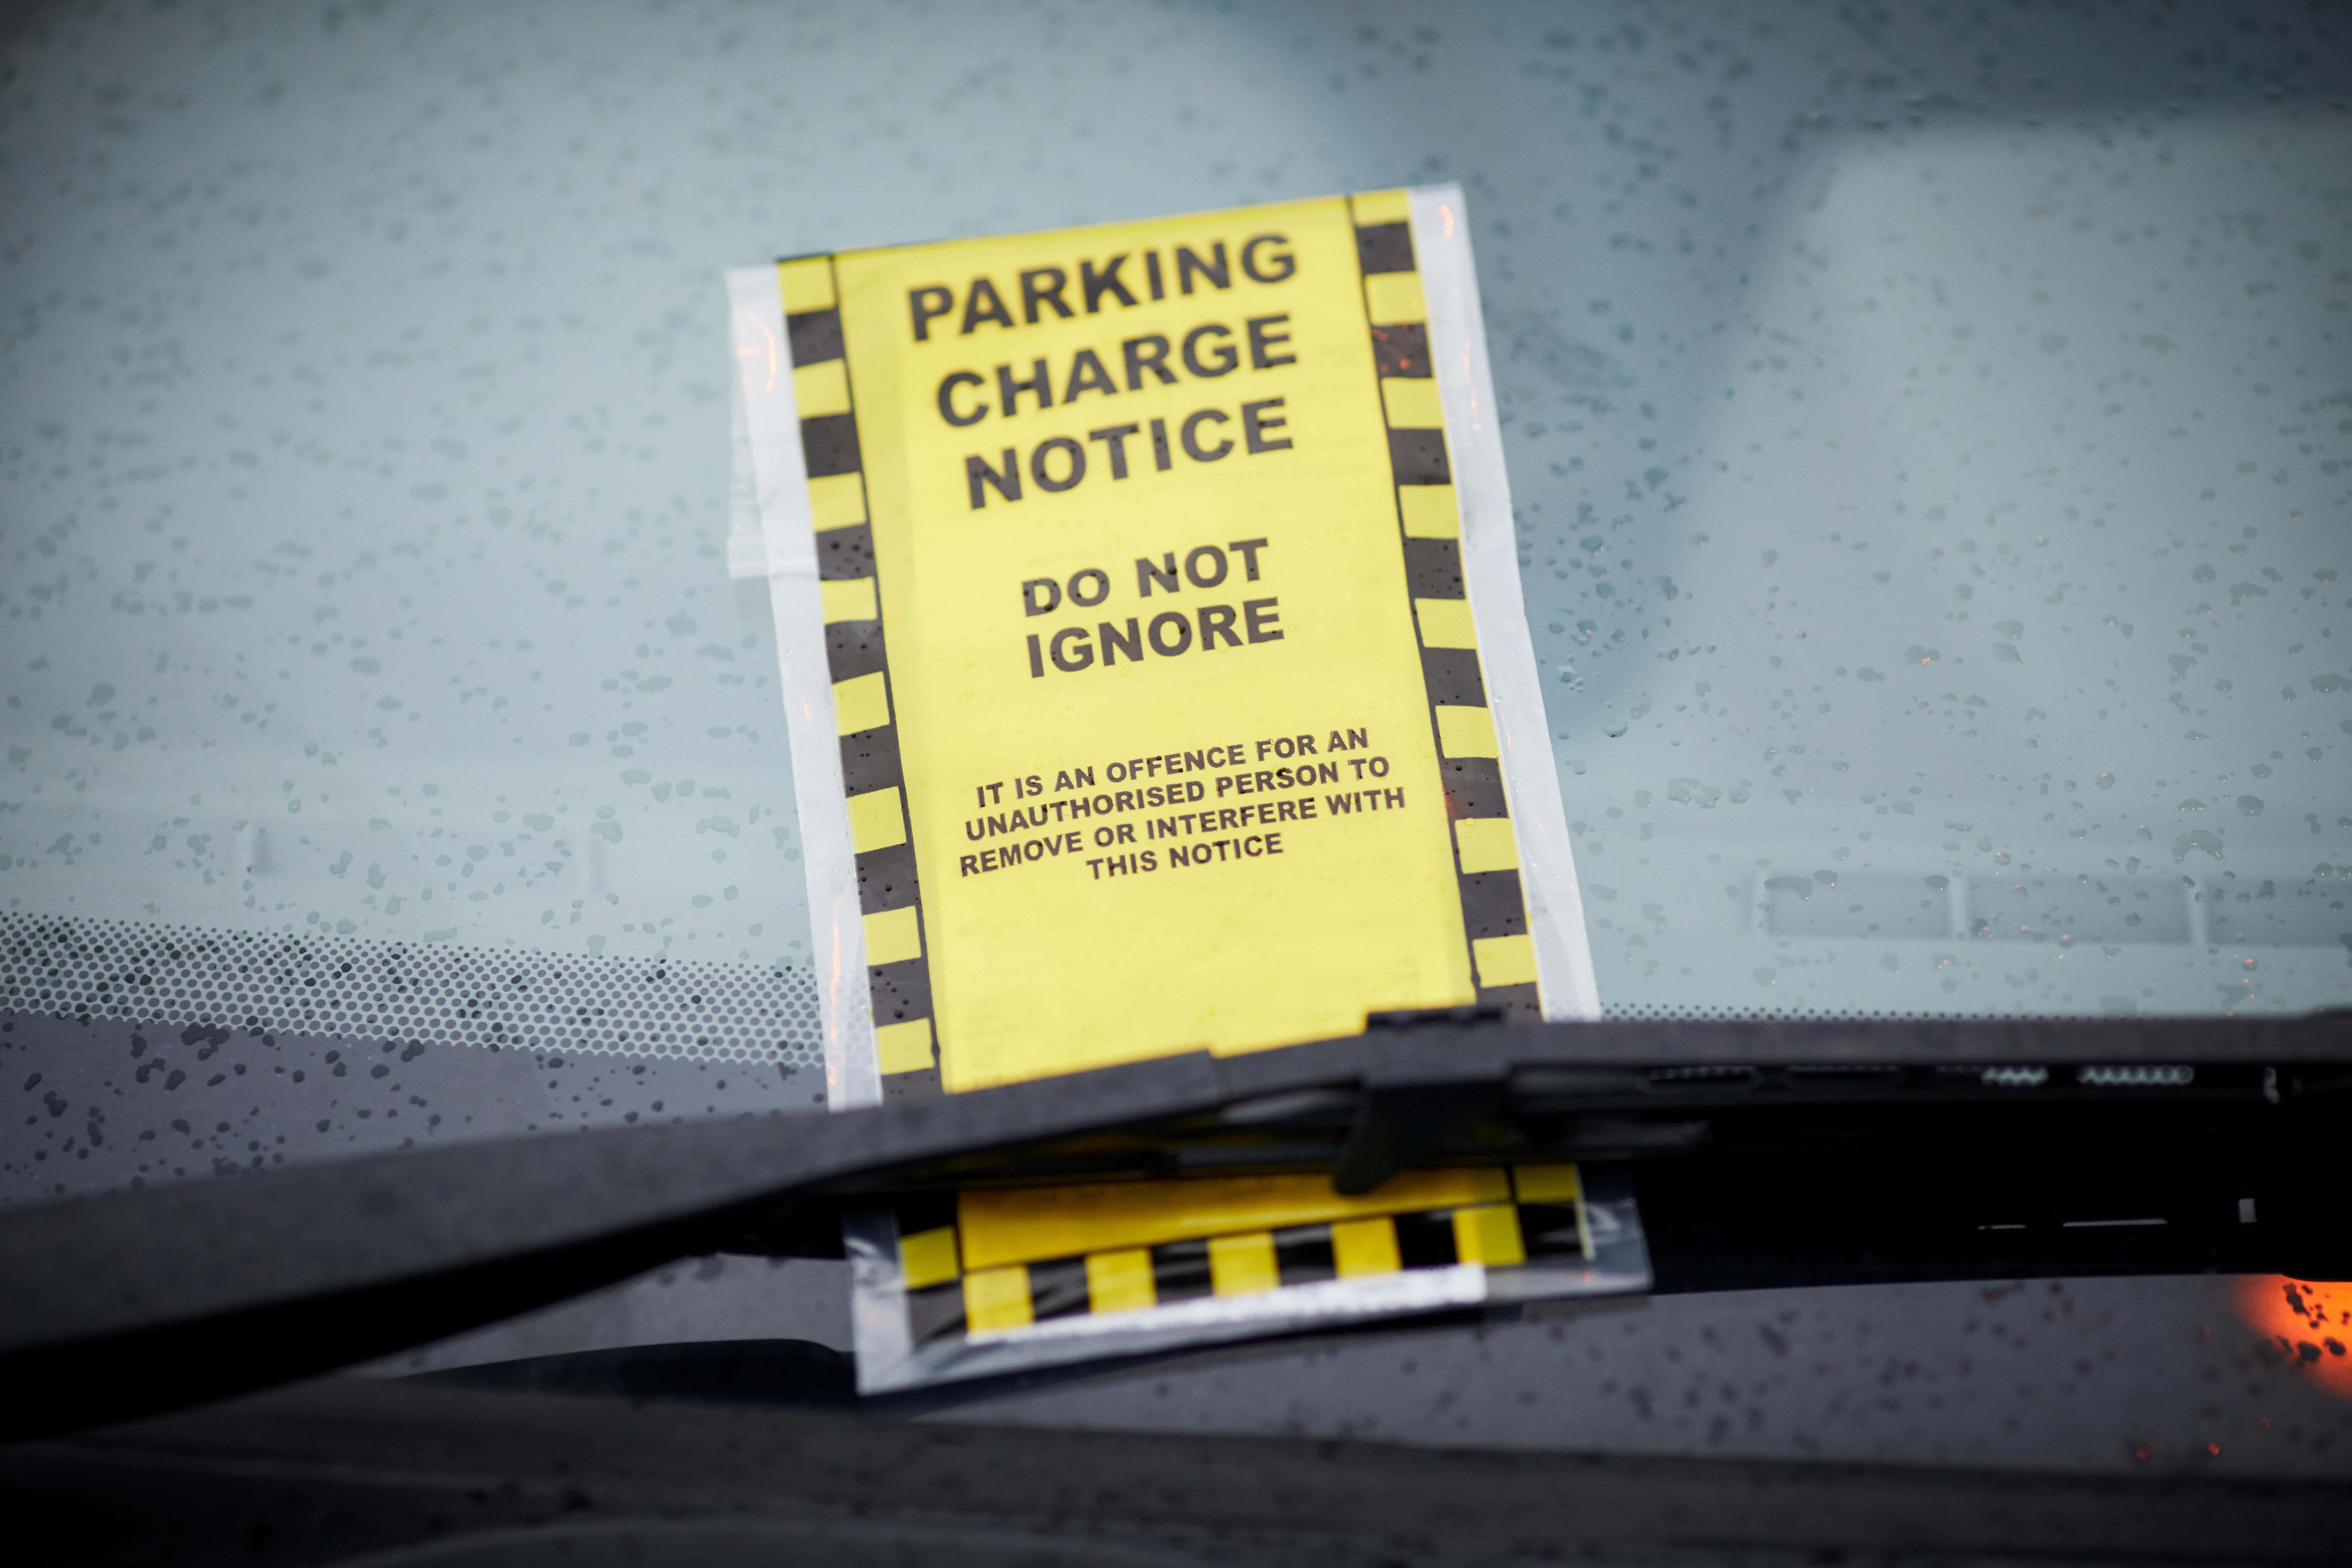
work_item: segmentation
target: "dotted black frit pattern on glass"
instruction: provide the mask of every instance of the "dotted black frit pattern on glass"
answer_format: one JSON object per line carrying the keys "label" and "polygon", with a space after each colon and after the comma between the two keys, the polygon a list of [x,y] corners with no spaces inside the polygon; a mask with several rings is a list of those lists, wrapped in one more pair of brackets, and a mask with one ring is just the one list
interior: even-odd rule
{"label": "dotted black frit pattern on glass", "polygon": [[816,989],[812,970],[659,959],[617,958],[165,926],[101,920],[0,913],[0,1011],[176,1026],[226,1026],[347,1038],[815,1066],[823,1062]]}

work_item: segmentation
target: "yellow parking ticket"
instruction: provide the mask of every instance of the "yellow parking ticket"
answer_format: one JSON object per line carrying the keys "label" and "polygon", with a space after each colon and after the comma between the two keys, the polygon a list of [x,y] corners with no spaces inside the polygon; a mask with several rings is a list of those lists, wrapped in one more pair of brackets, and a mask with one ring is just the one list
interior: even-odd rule
{"label": "yellow parking ticket", "polygon": [[1591,1011],[1590,967],[1524,616],[1458,191],[1348,196],[1066,231],[812,256],[730,275],[740,386],[786,679],[835,1103],[982,1087],[1187,1050],[1243,1051],[1357,1032],[1369,1011],[1490,1003],[1522,1019]]}
{"label": "yellow parking ticket", "polygon": [[[769,578],[790,726],[834,1106],[955,1091],[1193,1049],[1240,1052],[1358,1032],[1369,1012],[1485,1004],[1519,1019],[1596,1013],[1580,903],[1517,578],[1516,544],[1460,193],[1451,187],[1341,197],[1051,233],[803,257],[729,276],[757,531],[730,550]],[[1339,1200],[1312,1174],[961,1194],[848,1218],[861,1387],[898,1388],[1140,1347],[1535,1295],[1633,1289],[1647,1276],[1628,1201],[1585,1205],[1573,1177],[1455,1171],[1401,1177],[1370,1200]]]}

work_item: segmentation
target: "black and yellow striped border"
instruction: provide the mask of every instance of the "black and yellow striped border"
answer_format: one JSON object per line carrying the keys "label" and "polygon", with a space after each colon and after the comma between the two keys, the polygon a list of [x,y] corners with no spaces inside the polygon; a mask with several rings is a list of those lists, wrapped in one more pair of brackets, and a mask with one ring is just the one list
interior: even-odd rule
{"label": "black and yellow striped border", "polygon": [[[886,1101],[941,1091],[925,927],[907,806],[853,385],[845,356],[834,258],[817,255],[778,263],[817,557],[827,648],[864,926],[877,1055]],[[1478,1001],[1517,1021],[1540,1019],[1536,965],[1492,716],[1487,706],[1461,557],[1459,518],[1405,191],[1350,196],[1370,345],[1382,396],[1400,535],[1456,861],[1460,902]]]}
{"label": "black and yellow striped border", "polygon": [[940,1092],[926,937],[908,813],[882,615],[884,601],[873,542],[851,377],[845,351],[834,258],[817,255],[777,264],[816,550],[830,676],[858,885],[877,1053],[886,1100]]}
{"label": "black and yellow striped border", "polygon": [[1163,1242],[1032,1262],[965,1269],[954,1194],[906,1198],[897,1207],[909,1342],[916,1348],[1010,1331],[1059,1318],[1121,1313],[1211,1297],[1235,1298],[1340,1279],[1359,1279],[1475,1262],[1491,1268],[1589,1263],[1595,1255],[1577,1166],[1518,1167],[1493,1200]]}
{"label": "black and yellow striped border", "polygon": [[1461,553],[1459,510],[1430,344],[1426,306],[1412,236],[1408,193],[1401,190],[1349,197],[1368,328],[1383,404],[1402,550],[1456,859],[1461,908],[1480,1005],[1498,1007],[1512,1021],[1541,1020],[1535,951],[1526,914],[1516,842],[1503,783],[1496,731],[1487,703]]}

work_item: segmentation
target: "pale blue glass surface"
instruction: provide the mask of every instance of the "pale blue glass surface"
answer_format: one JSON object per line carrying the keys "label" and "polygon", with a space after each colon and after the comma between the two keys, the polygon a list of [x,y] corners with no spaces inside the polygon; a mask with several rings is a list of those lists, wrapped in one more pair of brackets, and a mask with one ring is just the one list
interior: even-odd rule
{"label": "pale blue glass surface", "polygon": [[[730,452],[722,268],[805,250],[1089,222],[1442,179],[1466,188],[1519,515],[1522,573],[1606,1008],[1620,1013],[2288,1012],[2352,1001],[2352,47],[2341,8],[1297,5],[253,4],[31,5],[0,19],[0,914],[761,968],[807,963],[807,930],[767,603],[724,575]],[[2334,1476],[2352,1411],[2274,1354],[2219,1281],[1895,1287],[1664,1300],[1579,1321],[1373,1339],[999,1403],[1005,1418],[1480,1443]],[[17,1020],[0,1019],[15,1137],[0,1150],[5,1202],[427,1140],[813,1103],[810,1079],[712,1065]],[[843,1335],[837,1268],[698,1265],[415,1358],[414,1365],[702,1335]]]}
{"label": "pale blue glass surface", "polygon": [[781,251],[1088,221],[1447,176],[1467,184],[1504,401],[1528,590],[1606,1003],[1617,1007],[1983,1013],[2304,1007],[2352,995],[2342,863],[2352,860],[2347,552],[2347,131],[2340,18],[2282,8],[2277,31],[2183,17],[1855,26],[1822,9],[1083,9],[1076,14],[426,6],[163,14],[69,6],[18,26],[1,126],[5,264],[0,902],[25,912],[772,963],[807,953],[767,610],[721,575],[728,430],[719,268]]}
{"label": "pale blue glass surface", "polygon": [[16,24],[0,121],[7,336],[0,358],[0,909],[179,924],[768,964],[806,961],[792,803],[764,603],[722,576],[728,438],[719,268],[773,253],[1072,223],[1443,177],[1468,187],[1520,516],[1525,579],[1606,1003],[1614,1010],[2041,1012],[2296,1009],[2352,997],[2343,865],[2352,861],[2352,658],[2347,657],[2347,125],[2342,17],[2286,7],[2250,28],[2195,15],[1854,24],[1824,8],[1089,7],[1072,13],[456,5],[169,11],[61,7]]}

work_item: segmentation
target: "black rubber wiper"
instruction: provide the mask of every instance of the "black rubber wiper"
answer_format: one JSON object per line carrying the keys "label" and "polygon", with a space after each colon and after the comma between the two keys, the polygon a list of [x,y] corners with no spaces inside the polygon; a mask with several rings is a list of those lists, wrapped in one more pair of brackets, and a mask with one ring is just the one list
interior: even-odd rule
{"label": "black rubber wiper", "polygon": [[[2352,1126],[2352,1016],[2297,1019],[1573,1025],[1517,1027],[1462,1014],[1379,1018],[1364,1036],[1224,1059],[1193,1055],[856,1113],[707,1121],[452,1146],[0,1212],[0,1438],[84,1427],[247,1391],[388,1354],[602,1287],[675,1258],[719,1251],[823,1252],[836,1244],[842,1205],[912,1187],[1244,1170],[1328,1168],[1341,1191],[1363,1192],[1412,1164],[1539,1158],[1632,1161],[1660,1290],[1848,1279],[2230,1268],[2334,1278],[2352,1268],[2352,1237],[2326,1176]],[[2163,1222],[2108,1230],[2090,1222],[2128,1218]]]}

